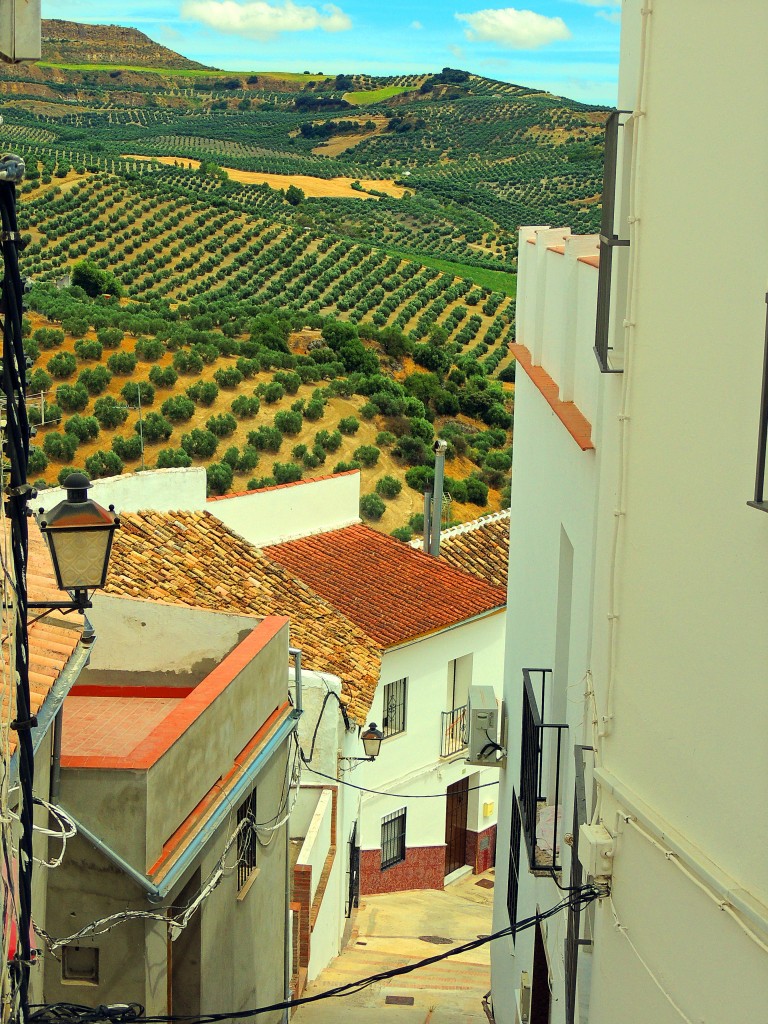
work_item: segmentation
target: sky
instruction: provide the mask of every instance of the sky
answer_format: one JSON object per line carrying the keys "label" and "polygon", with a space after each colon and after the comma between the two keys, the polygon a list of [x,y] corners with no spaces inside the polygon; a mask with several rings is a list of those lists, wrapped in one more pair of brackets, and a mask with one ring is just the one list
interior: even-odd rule
{"label": "sky", "polygon": [[616,105],[620,0],[537,0],[525,9],[493,4],[493,0],[312,0],[125,0],[113,10],[100,0],[42,0],[43,16],[97,24],[118,24],[133,27],[191,59],[226,70],[253,71],[285,71],[387,75],[434,72],[445,66],[462,68],[487,77],[545,90],[585,102]]}

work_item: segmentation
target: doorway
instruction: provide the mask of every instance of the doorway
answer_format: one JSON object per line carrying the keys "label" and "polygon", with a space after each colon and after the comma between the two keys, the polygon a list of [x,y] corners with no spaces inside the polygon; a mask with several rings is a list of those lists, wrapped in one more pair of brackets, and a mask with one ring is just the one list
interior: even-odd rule
{"label": "doorway", "polygon": [[466,844],[469,778],[465,777],[447,788],[446,822],[445,835],[446,850],[445,859],[445,876],[449,874],[466,864]]}
{"label": "doorway", "polygon": [[540,921],[537,919],[535,929],[530,1024],[550,1024],[551,1004],[551,991],[548,960],[544,935]]}

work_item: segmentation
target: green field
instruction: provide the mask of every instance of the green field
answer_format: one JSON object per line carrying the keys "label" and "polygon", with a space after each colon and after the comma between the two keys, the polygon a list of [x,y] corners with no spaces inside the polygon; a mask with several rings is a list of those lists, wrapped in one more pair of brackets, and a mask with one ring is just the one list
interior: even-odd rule
{"label": "green field", "polygon": [[167,77],[226,78],[241,76],[255,76],[282,81],[296,81],[313,82],[326,81],[331,77],[326,75],[307,75],[295,72],[261,71],[235,71],[188,69],[174,69],[118,64],[76,64],[41,62],[36,63],[37,67],[79,72],[100,71],[110,72],[118,70],[146,74],[155,74]]}
{"label": "green field", "polygon": [[373,90],[367,90],[351,92],[346,93],[343,98],[348,102],[354,105],[363,106],[381,102],[394,96],[414,91],[413,87],[407,86],[387,86]]}
{"label": "green field", "polygon": [[446,274],[468,279],[479,285],[492,291],[501,292],[512,298],[516,297],[517,278],[516,274],[503,272],[441,259],[421,254],[416,257],[408,253],[387,248],[386,250],[405,259],[418,259],[419,263],[438,270]]}

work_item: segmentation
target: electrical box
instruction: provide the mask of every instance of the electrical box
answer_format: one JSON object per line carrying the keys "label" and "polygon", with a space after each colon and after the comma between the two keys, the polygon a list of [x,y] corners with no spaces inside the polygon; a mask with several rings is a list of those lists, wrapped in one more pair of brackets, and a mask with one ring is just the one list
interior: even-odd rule
{"label": "electrical box", "polygon": [[0,58],[7,62],[14,63],[41,60],[41,0],[0,0]]}
{"label": "electrical box", "polygon": [[468,740],[467,763],[482,766],[491,766],[499,764],[502,755],[498,743],[498,734],[499,712],[494,690],[492,686],[474,686],[469,687],[467,718]]}
{"label": "electrical box", "polygon": [[526,970],[521,973],[519,996],[519,1014],[520,1024],[528,1024],[530,1019],[531,1003],[531,983],[529,974]]}
{"label": "electrical box", "polygon": [[595,878],[611,876],[613,860],[615,849],[615,839],[610,834],[604,825],[582,824],[579,831],[579,839],[578,852],[579,860],[587,874]]}

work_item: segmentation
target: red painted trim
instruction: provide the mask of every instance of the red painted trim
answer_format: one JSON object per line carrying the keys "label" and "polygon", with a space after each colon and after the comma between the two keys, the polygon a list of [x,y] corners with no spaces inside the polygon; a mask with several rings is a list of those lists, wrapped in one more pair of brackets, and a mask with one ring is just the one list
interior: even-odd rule
{"label": "red painted trim", "polygon": [[160,857],[149,869],[148,874],[152,876],[161,871],[163,866],[197,829],[208,812],[213,810],[219,802],[227,797],[227,792],[234,785],[263,746],[271,734],[290,713],[291,704],[287,701],[274,710],[234,760],[231,768],[206,794],[198,804],[164,844]]}
{"label": "red painted trim", "polygon": [[73,686],[68,695],[75,697],[156,698],[185,698],[194,691],[195,687],[112,686],[108,685],[81,684]]}
{"label": "red painted trim", "polygon": [[524,370],[576,442],[583,451],[595,450],[591,438],[591,424],[573,402],[565,402],[560,399],[558,386],[542,367],[533,365],[531,353],[525,346],[515,343],[509,346],[518,363]]}
{"label": "red painted trim", "polygon": [[349,471],[296,481],[279,485],[273,485],[261,488],[226,494],[207,498],[207,503],[211,503],[249,495],[315,483],[319,481],[329,480],[341,477],[360,473],[360,470],[349,470]]}
{"label": "red painted trim", "polygon": [[129,755],[120,757],[110,756],[62,756],[61,765],[65,768],[100,768],[146,770],[153,766],[161,757],[223,692],[253,659],[277,634],[290,620],[284,616],[269,616],[264,619],[198,686],[173,709]]}

